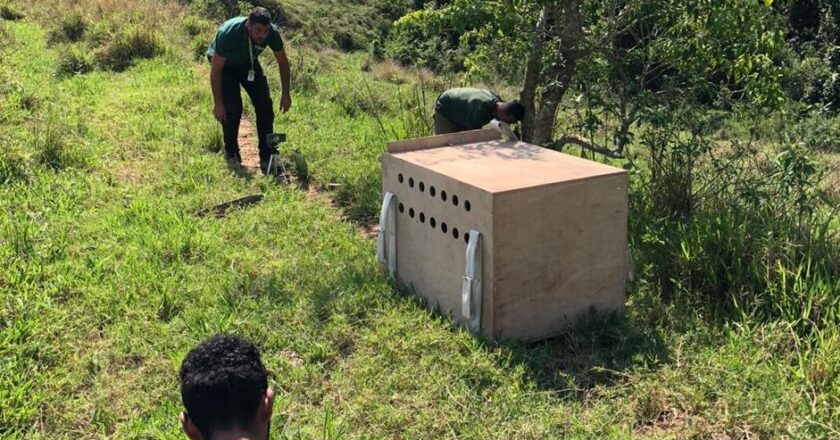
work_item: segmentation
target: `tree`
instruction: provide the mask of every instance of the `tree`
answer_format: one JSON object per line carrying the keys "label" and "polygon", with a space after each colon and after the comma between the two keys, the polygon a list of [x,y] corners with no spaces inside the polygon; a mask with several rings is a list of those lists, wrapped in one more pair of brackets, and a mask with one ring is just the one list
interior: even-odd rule
{"label": "tree", "polygon": [[[738,99],[747,99],[765,106],[775,106],[782,98],[779,81],[783,68],[779,54],[784,45],[784,28],[781,14],[770,7],[771,1],[735,0],[723,2],[716,0],[455,0],[444,7],[424,10],[422,15],[438,34],[448,32],[456,35],[467,55],[464,64],[467,75],[500,75],[512,81],[521,81],[520,99],[528,110],[523,125],[523,137],[533,143],[560,148],[570,143],[611,156],[621,156],[632,137],[632,129],[649,110],[679,102],[690,103],[709,101],[722,92]],[[571,89],[578,91],[579,100],[597,103],[600,115],[587,122],[591,133],[608,131],[612,134],[600,143],[581,135],[579,130],[556,136],[558,110]]]}

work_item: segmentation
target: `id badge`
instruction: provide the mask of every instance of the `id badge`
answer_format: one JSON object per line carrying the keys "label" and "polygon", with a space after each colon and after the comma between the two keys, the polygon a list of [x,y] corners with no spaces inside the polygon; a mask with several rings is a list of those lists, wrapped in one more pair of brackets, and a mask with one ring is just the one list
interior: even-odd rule
{"label": "id badge", "polygon": [[249,70],[247,80],[249,82],[253,82],[255,78],[255,71],[253,70]]}

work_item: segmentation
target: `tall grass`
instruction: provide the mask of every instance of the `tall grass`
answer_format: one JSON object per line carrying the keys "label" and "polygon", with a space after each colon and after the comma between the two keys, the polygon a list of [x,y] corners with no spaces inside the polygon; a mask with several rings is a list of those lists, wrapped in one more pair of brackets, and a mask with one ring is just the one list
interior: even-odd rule
{"label": "tall grass", "polygon": [[[803,337],[840,324],[840,241],[831,223],[838,209],[818,191],[823,174],[807,149],[788,144],[768,156],[766,145],[737,141],[721,147],[700,130],[691,130],[700,118],[692,116],[661,128],[651,127],[641,136],[647,164],[637,169],[639,180],[633,193],[633,236],[645,275],[665,297],[684,296],[697,305],[707,304],[764,322],[775,320],[789,322]],[[689,135],[679,128],[689,123]]]}
{"label": "tall grass", "polygon": [[119,72],[131,67],[136,60],[152,58],[164,53],[164,45],[156,34],[145,29],[137,28],[130,28],[120,32],[108,43],[94,53],[93,58],[95,63],[102,68]]}

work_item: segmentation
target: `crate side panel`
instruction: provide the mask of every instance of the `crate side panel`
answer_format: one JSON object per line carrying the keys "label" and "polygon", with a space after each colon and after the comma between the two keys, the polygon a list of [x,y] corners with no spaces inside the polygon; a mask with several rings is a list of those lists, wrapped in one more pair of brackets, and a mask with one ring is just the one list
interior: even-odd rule
{"label": "crate side panel", "polygon": [[495,337],[534,340],[551,336],[565,329],[572,321],[592,308],[599,311],[620,310],[624,304],[627,263],[627,242],[628,178],[626,174],[617,174],[499,195],[494,199],[495,285]]}

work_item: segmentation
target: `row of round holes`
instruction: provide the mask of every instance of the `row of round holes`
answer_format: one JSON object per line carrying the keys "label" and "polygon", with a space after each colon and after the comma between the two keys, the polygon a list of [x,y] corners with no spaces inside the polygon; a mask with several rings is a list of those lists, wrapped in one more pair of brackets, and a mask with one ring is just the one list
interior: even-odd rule
{"label": "row of round holes", "polygon": [[[429,219],[429,223],[432,228],[437,228],[437,223],[436,218],[432,217]],[[460,235],[458,228],[452,228],[452,234],[453,238],[458,239]],[[418,217],[419,217],[420,222],[425,224],[426,220],[426,215],[422,212],[420,212]],[[446,223],[442,221],[441,226],[441,230],[444,234],[448,232],[448,227]],[[413,208],[409,208],[408,214],[411,219],[415,218],[415,212]],[[404,213],[406,207],[401,203],[399,203],[398,207],[399,213]],[[465,243],[469,243],[469,234],[465,234],[463,235]]]}
{"label": "row of round holes", "polygon": [[[471,204],[469,200],[464,200],[464,208],[468,213],[471,209]],[[451,199],[454,206],[458,207],[459,203],[459,199],[457,195],[453,195]],[[437,192],[434,186],[429,186],[429,194],[433,197],[435,197]],[[447,201],[447,193],[444,189],[440,193],[441,199],[443,202]],[[425,191],[425,182],[420,181],[418,186],[421,193]],[[408,181],[408,185],[410,188],[414,188],[415,182],[413,178],[409,177]],[[404,183],[404,177],[402,173],[398,174],[398,179],[399,183]]]}

